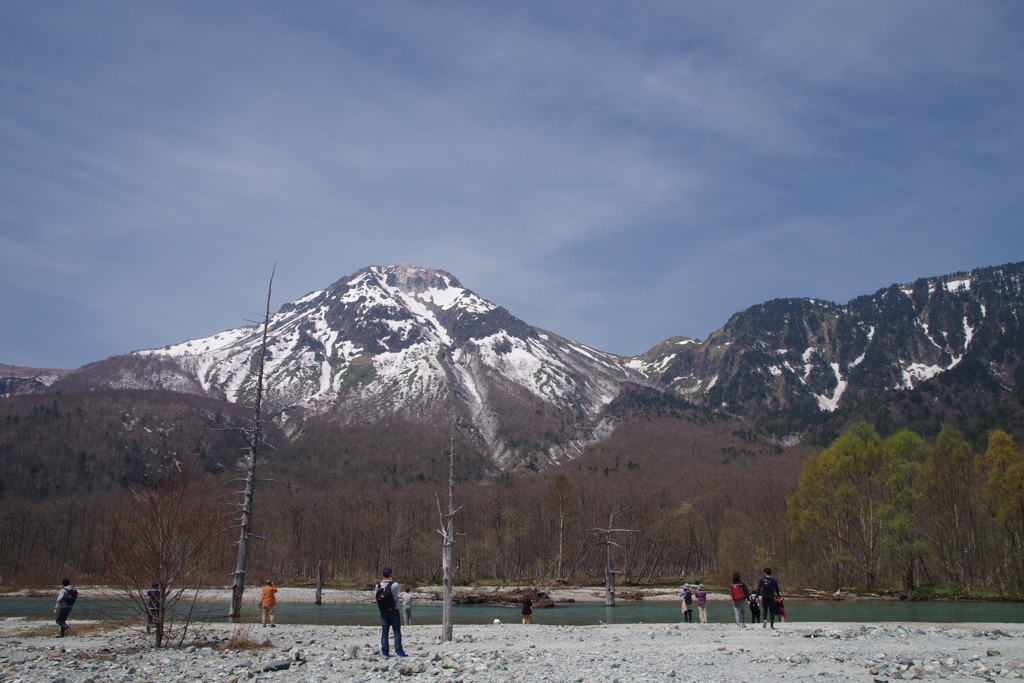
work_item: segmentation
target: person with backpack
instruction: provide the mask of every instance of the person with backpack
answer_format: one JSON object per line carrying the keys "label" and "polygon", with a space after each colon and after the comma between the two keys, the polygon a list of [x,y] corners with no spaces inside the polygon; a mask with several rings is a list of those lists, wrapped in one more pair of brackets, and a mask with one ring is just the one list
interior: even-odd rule
{"label": "person with backpack", "polygon": [[62,587],[58,595],[54,611],[56,615],[55,623],[60,627],[60,633],[59,638],[64,638],[71,630],[67,623],[67,619],[77,599],[78,591],[73,588],[69,579],[64,578],[62,582]]}
{"label": "person with backpack", "polygon": [[395,654],[399,657],[407,657],[402,645],[400,603],[399,597],[401,590],[400,584],[392,580],[392,571],[391,567],[385,567],[382,571],[383,580],[376,584],[375,591],[375,600],[380,611],[382,628],[381,639],[381,651],[382,657],[389,657],[389,630],[394,629]]}
{"label": "person with backpack", "polygon": [[741,628],[746,628],[745,616],[746,612],[747,601],[750,591],[742,581],[739,573],[734,573],[732,583],[730,586],[730,594],[733,602],[734,612],[734,616],[737,626]]}
{"label": "person with backpack", "polygon": [[707,595],[704,584],[698,584],[697,591],[694,593],[699,611],[700,623],[705,624],[707,623]]}
{"label": "person with backpack", "polygon": [[775,629],[774,625],[776,616],[780,616],[780,609],[781,591],[777,580],[772,577],[772,572],[771,568],[764,568],[764,577],[760,579],[757,588],[757,592],[761,598],[762,607],[764,612],[764,619],[762,623],[762,628],[768,627],[769,619],[771,624],[770,628]]}
{"label": "person with backpack", "polygon": [[685,623],[692,623],[692,608],[693,594],[689,584],[687,582],[679,593],[679,596],[683,598],[682,607],[683,618]]}
{"label": "person with backpack", "polygon": [[759,605],[757,592],[755,591],[748,596],[748,602],[751,614],[751,623],[755,624],[761,622],[761,610]]}

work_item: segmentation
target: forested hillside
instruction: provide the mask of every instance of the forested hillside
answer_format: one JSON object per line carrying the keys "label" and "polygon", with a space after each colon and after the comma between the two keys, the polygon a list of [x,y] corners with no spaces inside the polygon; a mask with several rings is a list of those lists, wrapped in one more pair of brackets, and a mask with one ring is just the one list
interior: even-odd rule
{"label": "forested hillside", "polygon": [[615,558],[626,582],[718,579],[771,562],[786,573],[786,581],[811,586],[909,589],[924,584],[1003,590],[1023,580],[1018,447],[1024,436],[1024,338],[1019,327],[1024,263],[895,285],[842,305],[808,299],[767,301],[738,314],[705,341],[674,336],[633,360],[614,356],[530,326],[464,288],[448,273],[401,265],[368,268],[287,305],[270,318],[267,349],[249,326],[169,347],[108,359],[73,372],[11,368],[0,405],[0,574],[5,582],[51,582],[56,556],[63,572],[101,581],[119,515],[137,492],[186,470],[230,512],[253,399],[253,369],[264,351],[270,384],[260,460],[256,498],[254,571],[298,580],[321,566],[338,581],[373,576],[382,563],[402,566],[402,574],[429,580],[439,572],[437,496],[445,491],[448,453],[455,446],[459,506],[458,576],[463,580],[591,580],[604,574],[593,533],[617,509],[616,525],[632,529]]}

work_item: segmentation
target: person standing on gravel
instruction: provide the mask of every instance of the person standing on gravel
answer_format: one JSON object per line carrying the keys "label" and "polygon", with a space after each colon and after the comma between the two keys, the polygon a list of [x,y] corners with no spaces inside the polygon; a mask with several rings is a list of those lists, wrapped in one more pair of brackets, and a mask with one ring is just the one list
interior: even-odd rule
{"label": "person standing on gravel", "polygon": [[692,609],[693,595],[690,585],[687,582],[679,593],[679,596],[683,599],[682,604],[682,610],[684,621],[684,623],[692,623],[693,619]]}
{"label": "person standing on gravel", "polygon": [[532,607],[532,597],[529,591],[525,591],[523,594],[521,599],[522,603],[522,624],[532,624],[532,616],[533,612]]}
{"label": "person standing on gravel", "polygon": [[751,613],[751,623],[754,624],[761,622],[761,612],[758,601],[758,595],[756,591],[748,595],[748,602]]}
{"label": "person standing on gravel", "polygon": [[262,626],[266,628],[268,616],[271,628],[276,628],[274,613],[274,607],[276,604],[276,599],[275,595],[278,590],[271,580],[267,580],[265,585],[262,589],[261,605],[262,617]]}
{"label": "person standing on gravel", "polygon": [[54,611],[56,615],[55,623],[60,627],[60,638],[64,638],[71,630],[67,623],[67,619],[77,598],[78,592],[72,587],[69,579],[64,578],[62,582],[62,587],[58,595]]}
{"label": "person standing on gravel", "polygon": [[389,630],[394,630],[395,655],[399,657],[407,657],[402,645],[401,624],[401,618],[399,606],[400,593],[401,589],[399,584],[392,580],[392,570],[389,566],[382,570],[382,580],[375,585],[375,600],[380,611],[382,628],[381,637],[381,651],[382,657],[389,657]]}
{"label": "person standing on gravel", "polygon": [[403,625],[408,626],[412,625],[412,610],[413,596],[410,590],[408,588],[402,596],[402,607]]}
{"label": "person standing on gravel", "polygon": [[737,626],[741,628],[746,628],[745,616],[746,612],[747,601],[750,591],[742,581],[739,573],[734,573],[733,577],[733,581],[730,587],[730,594],[733,602],[734,616]]}
{"label": "person standing on gravel", "polygon": [[767,627],[770,619],[772,629],[774,629],[775,618],[780,615],[779,599],[781,598],[781,591],[777,580],[772,577],[772,572],[771,568],[764,568],[764,575],[759,581],[757,588],[757,592],[760,596],[764,615],[764,619],[762,623],[763,628]]}
{"label": "person standing on gravel", "polygon": [[704,584],[699,584],[695,593],[694,593],[699,612],[700,623],[705,624],[707,623],[707,595]]}

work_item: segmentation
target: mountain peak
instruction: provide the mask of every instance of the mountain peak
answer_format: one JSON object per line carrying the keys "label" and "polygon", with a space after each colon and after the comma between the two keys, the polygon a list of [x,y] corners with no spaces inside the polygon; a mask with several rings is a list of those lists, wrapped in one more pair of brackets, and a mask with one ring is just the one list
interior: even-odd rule
{"label": "mountain peak", "polygon": [[463,288],[456,278],[448,272],[436,269],[428,269],[402,262],[388,267],[373,267],[372,269],[385,276],[385,280],[388,285],[408,293],[420,293],[432,289],[446,289],[450,287]]}

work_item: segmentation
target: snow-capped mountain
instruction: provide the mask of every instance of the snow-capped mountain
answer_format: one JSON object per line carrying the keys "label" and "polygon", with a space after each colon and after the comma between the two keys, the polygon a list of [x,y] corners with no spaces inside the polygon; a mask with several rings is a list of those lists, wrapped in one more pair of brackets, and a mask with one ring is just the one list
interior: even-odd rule
{"label": "snow-capped mountain", "polygon": [[[449,273],[401,264],[390,267],[370,267],[286,305],[271,316],[265,369],[269,400],[278,406],[299,408],[306,414],[329,414],[342,421],[374,419],[397,411],[425,418],[466,416],[498,465],[510,466],[516,450],[501,436],[503,417],[494,406],[499,394],[537,403],[537,411],[565,413],[569,427],[546,442],[547,458],[555,461],[574,455],[588,442],[604,435],[610,427],[596,419],[602,408],[617,394],[620,381],[641,376],[623,365],[625,360],[534,328],[465,288]],[[128,370],[109,383],[109,387],[162,388],[210,395],[230,401],[244,400],[254,388],[254,362],[262,340],[260,327],[239,328],[155,350],[136,351],[138,358],[172,361],[157,372],[142,376]]]}
{"label": "snow-capped mountain", "polygon": [[701,344],[685,338],[670,339],[629,363],[665,390],[711,406],[743,414],[755,410],[796,410],[806,412],[832,412],[889,390],[910,390],[953,369],[980,373],[1007,392],[1020,382],[1024,342],[1019,319],[1024,310],[1024,264],[1012,264],[949,276],[921,279],[911,285],[894,285],[842,305],[810,299],[788,299],[765,302],[733,316],[730,321]]}
{"label": "snow-capped mountain", "polygon": [[[985,416],[1013,391],[1024,397],[1024,339],[1019,320],[1024,310],[1024,262],[892,286],[842,305],[810,299],[773,300],[740,312],[704,341],[674,336],[635,358],[618,357],[533,327],[462,286],[450,273],[404,265],[367,268],[284,306],[271,316],[266,359],[267,399],[273,408],[284,410],[287,434],[299,434],[310,419],[344,426],[382,424],[393,416],[435,426],[456,419],[490,461],[503,469],[540,468],[575,457],[587,445],[610,436],[625,415],[609,404],[639,384],[724,414],[753,418],[784,414],[787,430],[829,422],[833,434],[850,420],[883,418],[860,408],[884,402],[922,405],[921,390],[934,391],[921,411],[899,409],[883,417],[893,423],[930,426],[954,419],[963,430],[988,423]],[[20,393],[77,392],[101,389],[158,389],[245,403],[251,395],[262,330],[250,325],[159,349],[141,351],[96,363],[56,379],[23,376],[8,383]]]}

